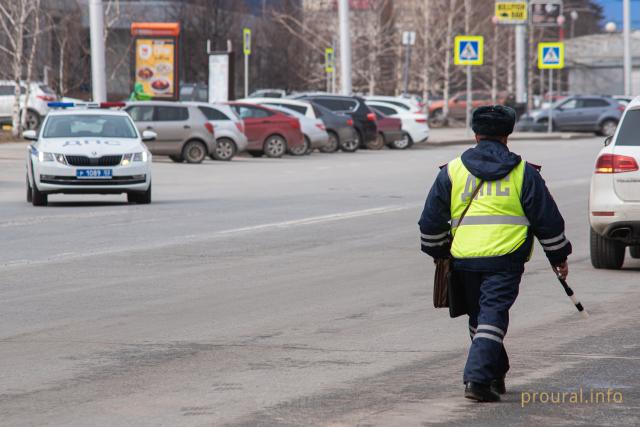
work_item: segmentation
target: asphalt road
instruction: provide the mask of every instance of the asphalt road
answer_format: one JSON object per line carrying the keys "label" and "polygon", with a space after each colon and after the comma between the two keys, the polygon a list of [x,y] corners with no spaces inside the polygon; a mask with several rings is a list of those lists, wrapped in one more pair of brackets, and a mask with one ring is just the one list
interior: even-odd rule
{"label": "asphalt road", "polygon": [[[623,271],[595,271],[589,263],[587,203],[590,173],[602,140],[515,141],[512,149],[539,165],[565,217],[574,249],[569,280],[592,317],[581,321],[538,249],[526,272],[505,343],[511,355],[512,369],[507,379],[508,393],[502,404],[479,405],[463,399],[461,374],[469,342],[464,318],[450,320],[446,312],[431,308],[433,263],[420,252],[416,220],[438,167],[463,151],[463,146],[328,155],[315,153],[306,158],[263,159],[241,158],[230,163],[176,164],[160,159],[154,163],[154,203],[148,206],[125,205],[123,196],[52,196],[48,208],[35,208],[25,203],[23,145],[0,145],[0,425],[134,426],[161,425],[301,426],[542,425],[638,425],[640,410],[640,260],[628,260]],[[623,396],[622,403],[521,404],[525,392],[575,392],[582,387],[584,395],[609,388]]]}

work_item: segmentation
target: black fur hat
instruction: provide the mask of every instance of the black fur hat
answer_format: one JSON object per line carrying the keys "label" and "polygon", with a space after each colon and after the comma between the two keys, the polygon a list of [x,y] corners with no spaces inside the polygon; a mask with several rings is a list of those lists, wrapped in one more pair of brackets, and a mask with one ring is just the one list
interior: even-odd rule
{"label": "black fur hat", "polygon": [[491,106],[481,106],[474,110],[472,117],[471,127],[475,134],[487,136],[509,136],[513,131],[516,120],[516,113],[514,109],[508,106],[496,105]]}

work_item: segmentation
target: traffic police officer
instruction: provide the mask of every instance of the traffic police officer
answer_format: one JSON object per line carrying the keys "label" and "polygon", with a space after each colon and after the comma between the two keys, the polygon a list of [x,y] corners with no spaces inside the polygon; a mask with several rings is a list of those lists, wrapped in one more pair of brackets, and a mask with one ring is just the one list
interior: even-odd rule
{"label": "traffic police officer", "polygon": [[[543,247],[548,258],[561,277],[568,275],[567,257],[572,251],[571,245],[565,236],[564,221],[537,167],[524,161],[507,148],[507,138],[513,131],[516,115],[511,107],[499,106],[478,107],[472,115],[472,125],[477,144],[441,169],[428,195],[419,223],[421,235],[422,251],[435,258],[453,257],[453,267],[457,278],[463,282],[469,317],[469,330],[472,342],[464,371],[465,397],[479,401],[498,401],[505,390],[504,378],[509,368],[508,357],[503,344],[509,322],[509,310],[517,297],[524,265],[531,255],[535,236]],[[460,224],[459,219],[480,182],[481,187]]]}

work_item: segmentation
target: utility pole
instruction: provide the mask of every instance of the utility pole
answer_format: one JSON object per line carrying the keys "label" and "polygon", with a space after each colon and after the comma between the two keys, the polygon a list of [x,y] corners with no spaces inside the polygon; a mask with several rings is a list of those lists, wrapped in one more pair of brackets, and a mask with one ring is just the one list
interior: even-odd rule
{"label": "utility pole", "polygon": [[91,55],[92,85],[92,97],[94,102],[105,102],[107,97],[106,84],[105,56],[104,35],[104,14],[102,0],[89,0],[90,35]]}
{"label": "utility pole", "polygon": [[630,43],[631,19],[630,0],[623,0],[623,28],[624,50],[624,91],[626,96],[632,96],[632,83],[631,79],[632,67],[631,48]]}
{"label": "utility pole", "polygon": [[527,29],[526,25],[515,25],[515,56],[516,60],[515,69],[515,82],[516,102],[520,104],[527,102],[526,77],[527,68],[526,49],[526,37]]}
{"label": "utility pole", "polygon": [[340,37],[340,49],[341,93],[344,95],[350,95],[352,91],[351,66],[351,47],[350,38],[349,7],[348,0],[339,0],[338,4]]}

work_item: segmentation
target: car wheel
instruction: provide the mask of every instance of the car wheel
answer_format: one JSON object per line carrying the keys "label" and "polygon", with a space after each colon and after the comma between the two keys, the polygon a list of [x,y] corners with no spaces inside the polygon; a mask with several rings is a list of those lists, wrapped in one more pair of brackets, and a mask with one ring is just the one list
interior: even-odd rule
{"label": "car wheel", "polygon": [[359,132],[356,132],[356,136],[354,139],[350,140],[340,141],[340,147],[341,151],[346,152],[351,152],[349,153],[355,152],[359,149],[360,145],[360,141],[361,141]]}
{"label": "car wheel", "polygon": [[184,160],[185,159],[181,156],[177,155],[170,155],[169,158],[174,162],[178,163],[182,163]]}
{"label": "car wheel", "polygon": [[36,112],[31,110],[27,110],[26,114],[25,125],[26,129],[29,130],[35,130],[39,127],[41,120],[41,119],[40,115]]}
{"label": "car wheel", "polygon": [[635,259],[639,259],[640,257],[640,245],[635,245],[629,247],[630,256]]}
{"label": "car wheel", "polygon": [[135,192],[127,193],[127,199],[128,203],[145,204],[150,204],[152,195],[152,188],[151,183],[147,190],[143,192]]}
{"label": "car wheel", "polygon": [[225,161],[229,161],[236,155],[237,151],[237,147],[234,141],[228,138],[221,138],[216,141],[216,146],[213,152],[210,157],[215,160]]}
{"label": "car wheel", "polygon": [[593,267],[599,269],[619,269],[623,266],[625,251],[625,246],[622,242],[607,238],[600,235],[592,229],[590,231],[590,246],[591,262]]}
{"label": "car wheel", "polygon": [[445,125],[446,123],[443,110],[442,109],[438,109],[429,114],[429,125],[432,127],[441,127]]}
{"label": "car wheel", "polygon": [[26,181],[26,199],[28,203],[32,203],[32,191],[28,175],[27,174]]}
{"label": "car wheel", "polygon": [[378,133],[375,139],[367,142],[366,144],[366,148],[370,150],[381,150],[385,145],[385,141],[384,137],[382,133]]}
{"label": "car wheel", "polygon": [[199,141],[193,140],[187,142],[183,148],[182,156],[186,161],[188,163],[201,163],[206,157],[208,153],[205,144]]}
{"label": "car wheel", "polygon": [[326,144],[321,147],[320,146],[320,151],[324,153],[335,153],[340,147],[340,139],[336,133],[330,131],[326,133],[330,134],[329,135],[329,140]]}
{"label": "car wheel", "polygon": [[48,195],[41,192],[37,189],[36,185],[33,185],[31,188],[32,191],[31,202],[33,206],[46,206],[48,203]]}
{"label": "car wheel", "polygon": [[406,149],[410,147],[410,139],[409,135],[405,133],[402,139],[394,141],[390,144],[390,147],[394,149]]}
{"label": "car wheel", "polygon": [[306,135],[305,135],[303,139],[303,143],[304,144],[293,147],[288,150],[291,155],[297,156],[301,156],[306,154],[309,152],[311,145],[310,141]]}
{"label": "car wheel", "polygon": [[273,158],[277,158],[282,157],[286,153],[287,149],[287,144],[286,140],[282,137],[278,135],[271,135],[265,140],[264,145],[264,152],[268,157]]}
{"label": "car wheel", "polygon": [[601,125],[598,134],[601,136],[609,137],[607,136],[613,136],[617,127],[618,123],[617,121],[613,120],[605,120]]}

